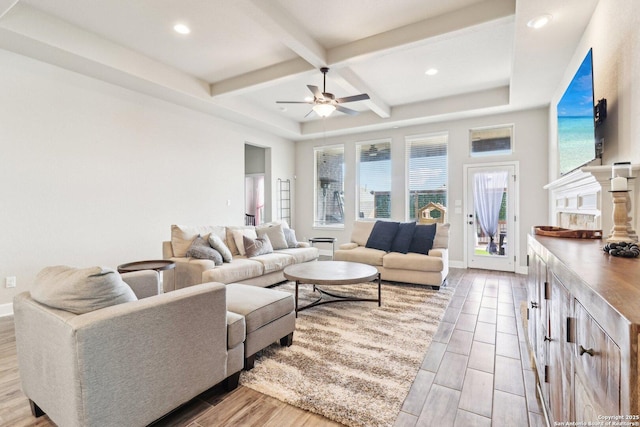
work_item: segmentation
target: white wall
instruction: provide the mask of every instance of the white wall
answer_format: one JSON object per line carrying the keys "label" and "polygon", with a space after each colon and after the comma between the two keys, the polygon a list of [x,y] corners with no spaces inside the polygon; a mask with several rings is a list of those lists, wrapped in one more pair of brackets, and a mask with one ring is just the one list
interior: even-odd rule
{"label": "white wall", "polygon": [[[405,136],[445,131],[449,132],[449,167],[448,220],[451,224],[450,243],[450,260],[456,265],[463,266],[464,254],[463,241],[464,219],[462,214],[454,214],[454,200],[463,200],[463,164],[509,161],[520,161],[520,176],[517,182],[520,194],[519,221],[520,248],[518,256],[519,271],[526,265],[526,235],[532,226],[546,223],[548,204],[546,192],[542,188],[548,177],[548,108],[542,108],[507,114],[503,114],[362,134],[308,141],[298,142],[296,152],[296,232],[299,240],[315,236],[332,236],[338,238],[338,243],[344,243],[349,241],[353,221],[356,217],[355,208],[355,161],[355,142],[387,138],[392,139],[392,218],[397,221],[405,220]],[[345,230],[313,229],[313,204],[314,170],[313,147],[345,143]],[[515,124],[514,153],[509,156],[470,158],[469,153],[469,128],[511,124]]]}
{"label": "white wall", "polygon": [[[0,50],[0,223],[3,227],[0,246],[0,305],[9,303],[17,292],[28,290],[37,272],[45,266],[60,264],[79,266],[101,265],[115,268],[118,264],[136,260],[161,258],[161,241],[170,239],[170,224],[244,224],[244,158],[245,142],[270,148],[272,180],[293,178],[295,145],[291,142],[128,90],[11,53]],[[4,289],[5,276],[17,276],[17,289]]]}
{"label": "white wall", "polygon": [[608,0],[599,2],[561,82],[552,98],[549,111],[549,151],[550,157],[549,182],[558,178],[557,147],[557,131],[556,106],[573,76],[589,49],[593,48],[595,100],[606,98],[608,103],[608,117],[598,131],[605,140],[604,145],[603,164],[612,164],[619,161],[630,161],[635,164],[640,164],[640,4],[637,0]]}

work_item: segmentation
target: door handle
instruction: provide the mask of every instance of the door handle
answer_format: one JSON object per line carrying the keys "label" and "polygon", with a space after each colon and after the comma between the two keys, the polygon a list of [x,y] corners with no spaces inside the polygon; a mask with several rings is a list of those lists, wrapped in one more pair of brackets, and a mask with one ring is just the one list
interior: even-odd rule
{"label": "door handle", "polygon": [[475,223],[472,221],[468,221],[469,226],[470,225],[473,225]]}

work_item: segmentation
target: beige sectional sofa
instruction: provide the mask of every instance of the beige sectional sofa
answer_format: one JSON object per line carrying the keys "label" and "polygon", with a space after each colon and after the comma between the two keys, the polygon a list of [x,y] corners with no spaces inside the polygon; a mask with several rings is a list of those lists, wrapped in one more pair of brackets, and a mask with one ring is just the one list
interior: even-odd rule
{"label": "beige sectional sofa", "polygon": [[[163,258],[175,261],[177,266],[173,272],[175,281],[168,277],[164,280],[165,291],[183,288],[204,282],[218,282],[226,284],[238,282],[265,287],[284,281],[283,271],[286,266],[299,263],[316,261],[319,255],[319,250],[305,242],[293,242],[295,247],[284,247],[280,236],[281,230],[291,230],[285,222],[273,222],[259,226],[218,226],[214,225],[194,226],[171,225],[171,241],[163,241]],[[230,251],[233,260],[217,265],[210,259],[199,259],[187,256],[187,251],[198,236],[206,237],[212,234],[218,236]],[[238,245],[238,237],[239,233],[251,236],[268,234],[274,249],[271,253],[248,257]],[[290,246],[294,246],[289,238],[287,242]]]}
{"label": "beige sectional sofa", "polygon": [[343,244],[335,251],[334,260],[358,262],[375,266],[381,274],[382,280],[428,285],[437,290],[444,284],[449,271],[448,258],[449,224],[437,224],[432,248],[425,254],[408,252],[404,253],[383,250],[366,247],[375,223],[371,221],[356,221],[353,228],[350,243]]}

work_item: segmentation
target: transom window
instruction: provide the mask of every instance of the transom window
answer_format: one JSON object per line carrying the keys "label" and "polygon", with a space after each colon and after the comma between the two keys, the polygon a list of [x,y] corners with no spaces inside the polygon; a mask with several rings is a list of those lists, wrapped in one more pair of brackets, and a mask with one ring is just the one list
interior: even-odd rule
{"label": "transom window", "polygon": [[513,124],[495,127],[470,129],[470,155],[474,157],[480,156],[497,155],[508,155],[512,153]]}

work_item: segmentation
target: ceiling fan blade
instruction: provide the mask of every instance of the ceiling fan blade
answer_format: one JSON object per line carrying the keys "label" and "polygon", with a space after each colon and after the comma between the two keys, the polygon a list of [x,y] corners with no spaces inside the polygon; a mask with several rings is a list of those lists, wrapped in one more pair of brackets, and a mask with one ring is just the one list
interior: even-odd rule
{"label": "ceiling fan blade", "polygon": [[303,117],[306,118],[314,114],[316,112],[312,109]]}
{"label": "ceiling fan blade", "polygon": [[357,95],[351,96],[336,99],[336,102],[341,103],[353,102],[357,101],[370,99],[369,95],[365,93]]}
{"label": "ceiling fan blade", "polygon": [[276,101],[276,103],[282,103],[299,104],[313,104],[313,102],[303,101]]}
{"label": "ceiling fan blade", "polygon": [[314,96],[315,97],[319,99],[324,99],[324,96],[317,86],[309,85],[307,85],[307,86]]}
{"label": "ceiling fan blade", "polygon": [[336,110],[349,115],[356,115],[360,113],[358,111],[347,108],[340,105],[336,105]]}

